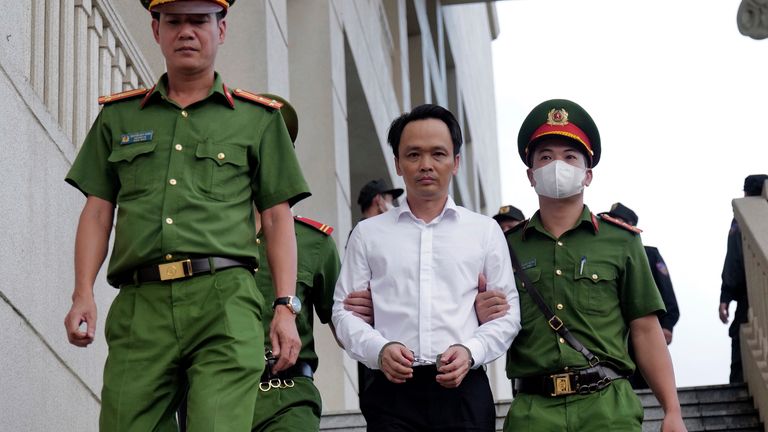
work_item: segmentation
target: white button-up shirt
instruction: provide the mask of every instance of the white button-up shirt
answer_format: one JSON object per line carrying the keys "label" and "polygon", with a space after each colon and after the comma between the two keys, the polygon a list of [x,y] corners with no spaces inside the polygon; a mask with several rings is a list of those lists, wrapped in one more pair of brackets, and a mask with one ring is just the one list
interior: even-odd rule
{"label": "white button-up shirt", "polygon": [[[519,301],[505,238],[498,224],[492,219],[457,206],[449,196],[441,214],[429,223],[417,218],[406,203],[378,216],[361,221],[351,234],[335,290],[332,320],[338,337],[351,357],[374,369],[379,369],[378,356],[385,343],[392,341],[401,342],[419,358],[433,361],[451,345],[459,343],[469,348],[477,367],[495,360],[507,350],[520,329]],[[482,272],[487,278],[487,289],[504,291],[511,307],[506,315],[480,326],[475,312],[474,303],[477,292],[478,277]],[[374,309],[375,329],[345,309],[342,302],[350,292],[367,289],[370,284]]]}

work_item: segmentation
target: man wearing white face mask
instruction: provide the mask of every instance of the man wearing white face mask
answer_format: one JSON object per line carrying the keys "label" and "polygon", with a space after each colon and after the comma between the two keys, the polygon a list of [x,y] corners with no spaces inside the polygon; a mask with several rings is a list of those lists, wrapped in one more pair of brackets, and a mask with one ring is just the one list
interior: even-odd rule
{"label": "man wearing white face mask", "polygon": [[638,231],[627,224],[594,216],[584,202],[584,190],[593,180],[592,168],[599,162],[601,151],[599,133],[593,120],[583,108],[568,100],[549,100],[535,107],[523,122],[518,139],[519,154],[528,167],[527,175],[539,198],[540,208],[531,219],[509,231],[507,237],[520,294],[522,329],[508,351],[507,372],[518,392],[505,421],[504,430],[641,431],[643,416],[642,406],[626,378],[636,367],[627,354],[628,342],[634,345],[638,365],[665,412],[662,431],[686,431],[682,420],[671,361],[657,316],[665,308],[654,282]]}

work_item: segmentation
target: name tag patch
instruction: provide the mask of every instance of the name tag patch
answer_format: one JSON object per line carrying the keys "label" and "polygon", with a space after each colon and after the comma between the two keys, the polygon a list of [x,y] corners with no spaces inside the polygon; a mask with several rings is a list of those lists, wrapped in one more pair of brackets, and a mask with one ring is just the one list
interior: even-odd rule
{"label": "name tag patch", "polygon": [[521,263],[521,270],[525,270],[536,267],[537,266],[537,262],[536,259],[532,259],[523,263]]}
{"label": "name tag patch", "polygon": [[126,145],[141,142],[147,142],[152,140],[154,131],[150,130],[151,131],[147,131],[135,132],[126,134],[122,134],[120,144],[122,145]]}

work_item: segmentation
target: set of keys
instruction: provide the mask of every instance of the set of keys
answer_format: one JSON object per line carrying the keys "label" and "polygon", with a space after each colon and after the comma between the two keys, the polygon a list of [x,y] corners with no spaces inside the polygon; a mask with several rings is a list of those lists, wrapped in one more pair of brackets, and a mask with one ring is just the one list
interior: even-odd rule
{"label": "set of keys", "polygon": [[294,380],[290,378],[283,379],[277,375],[272,374],[272,369],[278,359],[273,355],[271,350],[267,349],[265,352],[265,362],[266,360],[265,375],[269,378],[265,381],[261,381],[259,384],[259,389],[264,392],[274,389],[282,389],[291,388],[295,386]]}

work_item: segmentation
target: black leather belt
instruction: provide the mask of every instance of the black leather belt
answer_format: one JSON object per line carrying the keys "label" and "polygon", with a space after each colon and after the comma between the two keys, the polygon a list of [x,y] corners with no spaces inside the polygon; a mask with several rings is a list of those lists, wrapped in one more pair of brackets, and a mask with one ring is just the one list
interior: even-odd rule
{"label": "black leather belt", "polygon": [[517,379],[515,387],[517,391],[530,394],[535,394],[552,397],[565,396],[575,394],[588,394],[601,390],[610,385],[612,381],[627,377],[604,365],[599,365],[584,369],[564,371],[554,374],[521,378]]}
{"label": "black leather belt", "polygon": [[221,270],[234,267],[244,267],[252,270],[256,267],[254,263],[239,259],[220,257],[208,257],[204,258],[196,258],[164,263],[140,268],[117,275],[114,279],[117,287],[124,285],[137,284],[180,279],[192,277],[196,275],[209,273],[214,270]]}

